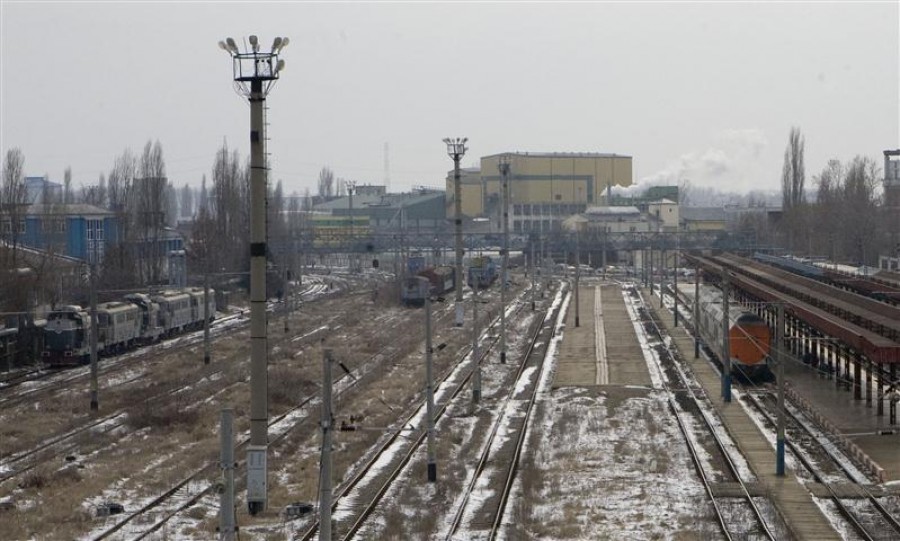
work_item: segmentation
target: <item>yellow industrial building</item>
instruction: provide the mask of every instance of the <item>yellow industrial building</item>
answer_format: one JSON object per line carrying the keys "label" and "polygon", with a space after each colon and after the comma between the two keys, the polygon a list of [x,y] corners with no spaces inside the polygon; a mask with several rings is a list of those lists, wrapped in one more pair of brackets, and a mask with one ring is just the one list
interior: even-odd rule
{"label": "yellow industrial building", "polygon": [[[631,156],[590,152],[506,152],[482,157],[480,169],[470,168],[461,170],[462,214],[470,218],[496,215],[500,203],[501,181],[498,166],[503,155],[509,159],[509,185],[511,216],[514,225],[520,215],[518,231],[532,229],[525,216],[537,216],[550,227],[557,228],[561,219],[576,212],[582,212],[588,206],[600,204],[608,188],[615,186],[630,186],[632,182]],[[447,175],[447,217],[452,219],[455,209],[452,169]],[[547,229],[538,224],[535,229]]]}
{"label": "yellow industrial building", "polygon": [[[500,215],[501,191],[501,178],[498,167],[501,157],[508,157],[510,165],[509,181],[510,187],[510,216],[514,231],[559,229],[562,220],[572,214],[584,211],[587,206],[597,205],[604,201],[607,188],[614,186],[626,187],[632,185],[632,157],[608,153],[548,153],[510,152],[481,157],[480,169],[470,168],[461,170],[462,214],[470,218],[485,217],[493,219]],[[455,213],[454,180],[452,169],[447,175],[447,217],[452,219]]]}

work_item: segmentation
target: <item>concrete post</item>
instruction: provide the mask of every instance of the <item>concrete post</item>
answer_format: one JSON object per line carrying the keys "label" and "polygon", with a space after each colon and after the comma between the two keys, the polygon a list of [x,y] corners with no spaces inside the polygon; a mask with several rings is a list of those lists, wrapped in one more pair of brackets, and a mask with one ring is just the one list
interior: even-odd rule
{"label": "concrete post", "polygon": [[480,357],[478,338],[479,338],[478,317],[478,282],[477,277],[473,277],[472,291],[473,289],[472,298],[473,311],[472,338],[473,343],[472,350],[472,358],[474,365],[473,383],[472,404],[474,405],[480,403],[482,387],[481,382]]}
{"label": "concrete post", "polygon": [[460,161],[462,156],[457,153],[453,155],[454,165],[455,241],[456,290],[455,307],[455,322],[457,327],[462,327],[464,319],[463,292],[464,285],[463,270],[462,223],[462,213],[461,208],[462,202]]}
{"label": "concrete post", "polygon": [[580,268],[580,247],[578,231],[576,229],[575,238],[576,251],[575,254],[576,263],[575,270],[575,318],[574,320],[576,328],[580,326],[579,307],[580,307],[579,300],[579,290]]}
{"label": "concrete post", "polygon": [[91,262],[90,267],[90,358],[91,365],[90,370],[90,411],[99,411],[98,358],[98,330],[96,279],[96,264]]}
{"label": "concrete post", "polygon": [[500,321],[501,325],[500,346],[500,362],[505,365],[506,361],[507,351],[506,338],[506,318],[505,314],[506,310],[508,264],[509,250],[509,222],[508,218],[509,196],[509,187],[508,180],[510,163],[501,158],[500,167],[503,183],[502,191],[503,243],[503,250],[501,276],[501,302]]}
{"label": "concrete post", "polygon": [[223,472],[223,486],[220,496],[219,529],[219,541],[233,541],[235,532],[234,476],[235,464],[233,430],[233,409],[222,409],[220,416],[220,467]]}
{"label": "concrete post", "polygon": [[331,349],[325,349],[323,357],[323,393],[321,415],[322,442],[320,474],[319,521],[319,541],[332,541],[332,518],[331,514],[332,494],[332,464],[331,453],[333,432],[332,395],[332,353]]}
{"label": "concrete post", "polygon": [[[260,79],[251,80],[250,104],[251,120],[250,145],[251,149],[250,170],[250,254],[251,258],[250,305],[251,368],[250,373],[250,445],[248,449],[248,462],[252,460],[249,453],[255,453],[252,462],[261,466],[253,469],[248,468],[247,498],[248,510],[253,515],[265,511],[267,504],[267,471],[265,458],[267,454],[267,425],[268,421],[266,297],[266,261],[267,247],[266,220],[267,170],[264,146],[265,142],[264,108],[265,96]],[[249,478],[253,471],[254,479]]]}
{"label": "concrete post", "polygon": [[204,312],[203,310],[204,317],[204,364],[206,365],[210,364],[211,355],[210,354],[210,331],[209,327],[210,321],[210,314],[208,313],[209,301],[209,278],[208,273],[204,273]]}
{"label": "concrete post", "polygon": [[535,270],[536,272],[535,263],[535,259],[534,240],[532,237],[531,242],[530,272],[531,276],[531,310],[534,311],[536,306],[535,299],[535,291],[536,287]]}
{"label": "concrete post", "polygon": [[775,348],[774,355],[776,361],[777,371],[777,382],[778,386],[777,395],[777,416],[776,459],[776,475],[781,476],[785,476],[785,415],[784,392],[784,366],[785,358],[782,353],[783,349],[784,313],[784,305],[778,304],[776,308]]}
{"label": "concrete post", "polygon": [[427,478],[429,482],[436,482],[437,475],[435,450],[434,401],[433,366],[432,323],[431,304],[430,296],[426,294],[425,301],[426,343],[426,404],[427,426]]}
{"label": "concrete post", "polygon": [[695,270],[695,288],[694,292],[693,315],[694,337],[694,358],[697,359],[700,355],[699,314],[699,309],[700,301],[699,296],[700,274],[700,268],[698,265]]}
{"label": "concrete post", "polygon": [[722,291],[723,299],[723,308],[722,329],[723,333],[722,354],[721,358],[722,362],[722,395],[725,402],[730,404],[731,400],[731,375],[732,367],[731,362],[729,329],[730,331],[729,302],[730,290],[727,273],[723,273]]}
{"label": "concrete post", "polygon": [[674,264],[674,276],[673,291],[674,327],[678,327],[679,320],[678,303],[678,251],[676,254]]}

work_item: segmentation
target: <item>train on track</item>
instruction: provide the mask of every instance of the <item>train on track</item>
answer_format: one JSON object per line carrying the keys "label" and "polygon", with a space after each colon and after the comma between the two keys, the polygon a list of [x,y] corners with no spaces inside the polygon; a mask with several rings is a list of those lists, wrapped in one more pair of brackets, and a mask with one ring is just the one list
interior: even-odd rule
{"label": "train on track", "polygon": [[[402,284],[401,297],[404,304],[408,306],[423,306],[426,296],[439,296],[455,288],[455,277],[454,266],[439,266],[431,267],[426,265],[424,257],[420,256],[409,257],[407,265],[407,277]],[[427,278],[428,284],[423,283],[420,277]]]}
{"label": "train on track", "polygon": [[[710,285],[701,285],[699,292],[699,319],[695,324],[702,340],[720,359],[723,341],[723,318],[727,317],[729,322],[729,344],[732,369],[732,374],[747,381],[765,381],[771,379],[772,375],[769,365],[769,356],[773,334],[767,323],[755,313],[746,310],[738,305],[730,304],[727,316],[724,311],[722,293],[718,288]],[[683,285],[678,287],[681,297],[685,299],[693,311],[694,295],[694,285]]]}
{"label": "train on track", "polygon": [[[162,291],[151,295],[136,293],[127,295],[121,300],[97,304],[97,321],[98,333],[97,350],[99,355],[110,355],[181,333],[202,328],[204,321],[204,292],[202,288],[182,288]],[[48,316],[44,331],[44,349],[42,353],[43,360],[51,367],[75,366],[88,363],[90,357],[91,321],[89,309],[76,305],[67,305],[52,311]],[[209,289],[207,313],[211,322],[215,316],[215,290]]]}
{"label": "train on track", "polygon": [[467,285],[473,288],[477,286],[478,289],[488,289],[498,277],[498,273],[496,264],[490,256],[479,256],[472,259],[467,270]]}

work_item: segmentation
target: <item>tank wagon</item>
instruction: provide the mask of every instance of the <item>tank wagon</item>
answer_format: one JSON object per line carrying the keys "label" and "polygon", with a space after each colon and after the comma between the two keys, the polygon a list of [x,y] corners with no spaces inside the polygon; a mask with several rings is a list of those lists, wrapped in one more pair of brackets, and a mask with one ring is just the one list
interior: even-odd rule
{"label": "tank wagon", "polygon": [[493,259],[488,256],[480,256],[472,259],[467,270],[467,285],[470,287],[476,287],[480,289],[486,289],[490,287],[497,278],[497,268]]}
{"label": "tank wagon", "polygon": [[[165,291],[152,295],[137,293],[126,295],[123,300],[97,304],[98,354],[109,355],[123,351],[189,330],[203,327],[203,290],[198,287]],[[74,366],[87,363],[90,357],[91,318],[88,310],[77,305],[69,305],[50,312],[44,331],[44,349],[41,355],[47,364],[55,367]],[[208,308],[209,320],[213,321],[215,312],[215,291],[210,288]]]}
{"label": "tank wagon", "polygon": [[[701,338],[721,360],[721,346],[724,340],[723,318],[728,317],[729,348],[732,366],[732,374],[746,380],[764,380],[770,378],[769,357],[772,338],[771,330],[765,321],[754,313],[733,304],[729,305],[728,315],[724,314],[722,292],[712,285],[701,285],[699,297],[699,318],[695,326]],[[694,294],[692,285],[679,286],[679,291],[693,310]]]}

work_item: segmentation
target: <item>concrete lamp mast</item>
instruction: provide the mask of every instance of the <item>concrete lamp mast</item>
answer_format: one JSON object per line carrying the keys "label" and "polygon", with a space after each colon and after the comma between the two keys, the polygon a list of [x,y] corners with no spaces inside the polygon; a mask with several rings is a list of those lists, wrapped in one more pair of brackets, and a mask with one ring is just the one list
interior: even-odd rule
{"label": "concrete lamp mast", "polygon": [[456,326],[462,327],[464,318],[463,291],[463,273],[462,222],[461,177],[460,162],[467,149],[466,144],[468,138],[446,138],[442,140],[447,146],[447,151],[454,163],[454,200],[455,222],[455,261],[456,273],[455,322]]}
{"label": "concrete lamp mast", "polygon": [[267,166],[265,154],[266,135],[264,117],[265,99],[284,69],[284,60],[279,59],[279,53],[289,42],[288,38],[276,37],[269,52],[261,52],[257,35],[249,36],[250,50],[242,52],[231,37],[219,42],[219,47],[232,57],[234,89],[250,102],[250,142],[251,146],[250,201],[250,254],[251,258],[250,305],[251,368],[250,373],[250,441],[247,450],[247,499],[248,511],[252,516],[265,511],[267,504],[267,347],[266,308],[266,263],[267,245],[266,218]]}

